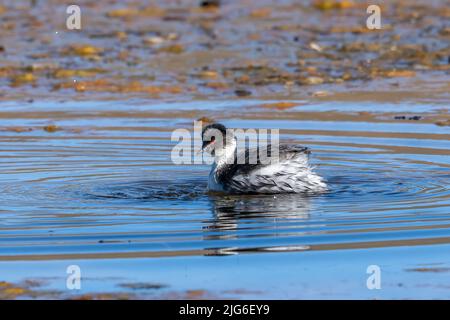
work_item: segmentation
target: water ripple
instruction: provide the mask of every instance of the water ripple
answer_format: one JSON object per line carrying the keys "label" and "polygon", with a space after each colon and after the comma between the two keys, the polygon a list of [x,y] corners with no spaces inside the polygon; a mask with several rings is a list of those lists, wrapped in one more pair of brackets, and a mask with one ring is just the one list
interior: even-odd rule
{"label": "water ripple", "polygon": [[[63,122],[66,130],[53,134],[35,130],[22,133],[1,132],[0,137],[0,190],[2,205],[0,212],[0,260],[41,258],[45,259],[160,256],[177,255],[224,255],[263,252],[298,251],[441,244],[450,242],[450,165],[447,153],[449,139],[424,133],[412,134],[415,126],[352,123],[350,135],[345,129],[347,124],[342,123],[331,132],[329,122],[271,120],[258,123],[271,128],[281,128],[288,132],[281,140],[308,145],[313,149],[313,160],[318,172],[326,178],[331,190],[325,194],[312,196],[298,195],[211,195],[206,192],[206,182],[209,168],[203,165],[177,166],[170,162],[170,132],[190,120],[165,120],[161,127],[154,118],[146,130],[142,129],[142,119],[138,119],[134,128],[132,118],[96,122],[94,117],[79,120],[73,115]],[[230,120],[228,124],[246,127],[258,127],[255,120]],[[398,132],[405,128],[402,139],[391,137],[393,128]],[[82,125],[86,128],[76,135],[69,129]],[[35,126],[35,119],[22,119],[24,125]],[[372,129],[376,131],[375,137],[366,133]],[[427,131],[427,125],[420,124],[420,130]],[[90,128],[91,121],[97,125]]]}

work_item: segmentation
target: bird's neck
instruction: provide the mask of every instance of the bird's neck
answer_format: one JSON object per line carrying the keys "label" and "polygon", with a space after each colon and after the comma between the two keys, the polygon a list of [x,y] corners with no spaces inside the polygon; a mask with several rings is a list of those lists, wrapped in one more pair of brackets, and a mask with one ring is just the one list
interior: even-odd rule
{"label": "bird's neck", "polygon": [[235,153],[237,145],[236,139],[233,137],[230,142],[226,145],[219,151],[216,150],[215,155],[215,159],[216,167],[219,168],[227,164],[232,164],[234,161]]}

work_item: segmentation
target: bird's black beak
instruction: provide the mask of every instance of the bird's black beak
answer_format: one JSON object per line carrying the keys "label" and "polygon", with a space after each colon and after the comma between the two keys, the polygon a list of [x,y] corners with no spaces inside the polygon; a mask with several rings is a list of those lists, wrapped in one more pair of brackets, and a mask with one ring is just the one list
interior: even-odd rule
{"label": "bird's black beak", "polygon": [[197,151],[197,154],[199,154],[205,151],[203,150],[208,146],[211,141],[204,141],[203,140],[201,149]]}

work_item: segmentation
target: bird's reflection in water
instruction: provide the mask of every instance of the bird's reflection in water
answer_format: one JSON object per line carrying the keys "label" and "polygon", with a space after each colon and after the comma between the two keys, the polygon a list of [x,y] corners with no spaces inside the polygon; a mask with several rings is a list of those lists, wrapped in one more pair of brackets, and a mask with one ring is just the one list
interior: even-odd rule
{"label": "bird's reflection in water", "polygon": [[[264,234],[276,237],[277,233],[277,224],[282,225],[284,229],[289,222],[308,219],[309,215],[311,197],[297,194],[282,194],[278,195],[210,195],[210,200],[212,205],[213,219],[206,221],[203,240],[237,240],[241,237],[251,237],[252,233],[260,236]],[[208,255],[223,255],[236,254],[240,251],[247,251],[252,250],[249,248],[223,247],[212,250],[208,250]]]}
{"label": "bird's reflection in water", "polygon": [[[157,180],[120,183],[87,189],[89,190],[82,195],[91,200],[106,200],[116,199],[128,207],[136,202],[143,204],[154,203],[156,207],[161,206],[165,207],[169,204],[182,207],[184,211],[187,206],[197,203],[210,206],[212,214],[202,221],[203,226],[202,237],[205,242],[205,255],[226,255],[247,252],[304,250],[303,246],[299,246],[294,243],[284,247],[271,242],[270,238],[280,238],[287,235],[299,235],[305,232],[307,227],[304,221],[309,218],[311,195],[291,194],[265,195],[235,195],[213,194],[204,192],[206,188],[203,177],[200,181],[194,180],[180,180],[167,185],[167,181]],[[218,243],[213,248],[210,243]],[[260,240],[265,237],[263,246]]]}

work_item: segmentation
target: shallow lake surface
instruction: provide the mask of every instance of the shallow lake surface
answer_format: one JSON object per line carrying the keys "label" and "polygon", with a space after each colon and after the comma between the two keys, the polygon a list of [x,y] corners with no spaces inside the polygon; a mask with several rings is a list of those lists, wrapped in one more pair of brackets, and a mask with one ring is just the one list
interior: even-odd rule
{"label": "shallow lake surface", "polygon": [[[0,280],[17,283],[31,279],[41,279],[45,285],[36,290],[45,298],[50,289],[57,297],[69,298],[88,293],[118,292],[147,298],[450,298],[450,128],[418,120],[394,120],[393,114],[405,111],[432,114],[444,106],[429,104],[383,104],[375,106],[369,103],[309,104],[282,111],[258,107],[262,102],[204,102],[147,104],[110,102],[3,104],[0,113]],[[203,116],[213,118],[232,128],[279,128],[281,142],[304,144],[312,149],[312,160],[317,170],[328,182],[331,191],[320,195],[224,196],[206,194],[208,165],[174,165],[170,157],[174,142],[170,139],[173,129],[184,128],[192,130],[193,121]],[[82,290],[66,290],[66,267],[77,264],[82,270]],[[381,271],[381,290],[369,290],[366,285],[369,265],[378,265]],[[379,110],[376,120],[360,119],[354,122],[349,116],[369,110]],[[326,115],[339,108],[343,115],[330,122]]]}

